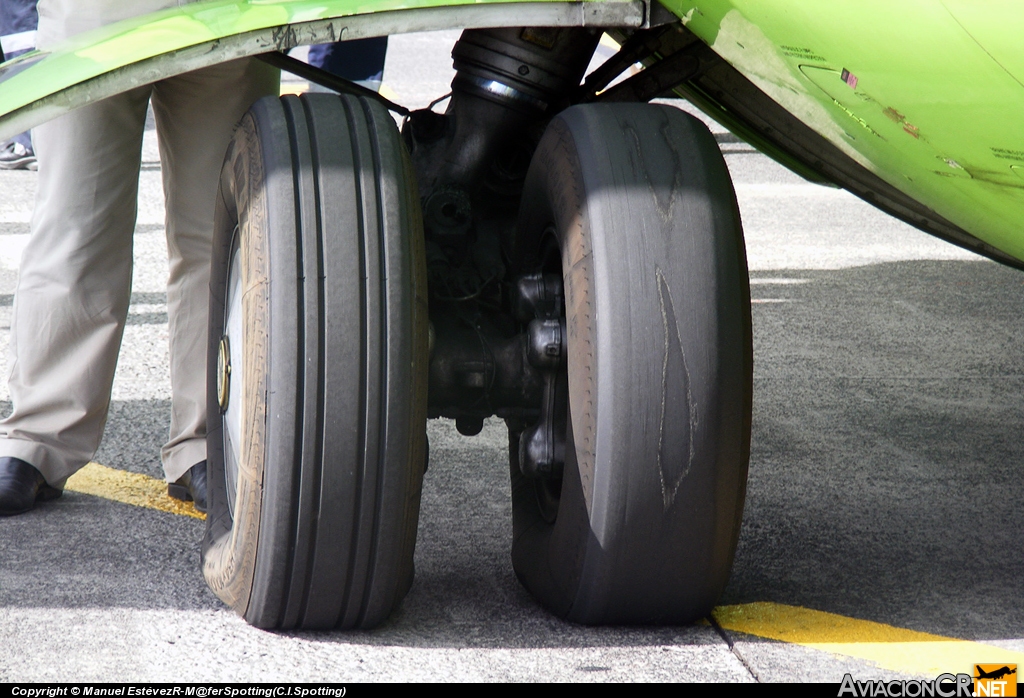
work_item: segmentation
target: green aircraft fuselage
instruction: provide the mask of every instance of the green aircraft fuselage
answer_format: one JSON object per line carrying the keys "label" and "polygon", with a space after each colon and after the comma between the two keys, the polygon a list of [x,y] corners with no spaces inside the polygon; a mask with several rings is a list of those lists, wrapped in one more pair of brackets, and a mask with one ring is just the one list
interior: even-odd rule
{"label": "green aircraft fuselage", "polygon": [[[664,4],[696,35],[783,108],[881,179],[977,238],[1024,262],[1024,130],[1013,124],[1024,111],[1024,53],[1018,47],[1024,31],[1024,4],[1003,0],[845,0],[826,3],[814,0],[666,0]],[[212,0],[128,20],[78,37],[51,51],[28,54],[0,66],[0,136],[6,136],[77,106],[154,80],[232,58],[311,43],[427,29],[538,24],[635,27],[643,24],[643,2],[509,2],[453,0]]]}

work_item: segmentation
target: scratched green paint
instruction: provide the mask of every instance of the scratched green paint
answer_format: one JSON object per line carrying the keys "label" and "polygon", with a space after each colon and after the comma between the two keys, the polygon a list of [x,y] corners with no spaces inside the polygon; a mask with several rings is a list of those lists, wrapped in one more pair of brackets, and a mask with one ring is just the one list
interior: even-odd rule
{"label": "scratched green paint", "polygon": [[[1024,109],[1024,54],[1019,47],[1024,31],[1024,3],[1007,0],[832,0],[667,0],[671,9],[684,19],[688,27],[786,109],[885,180],[983,240],[1021,260],[1024,256],[1024,130],[1019,126]],[[844,82],[843,71],[854,77]]]}

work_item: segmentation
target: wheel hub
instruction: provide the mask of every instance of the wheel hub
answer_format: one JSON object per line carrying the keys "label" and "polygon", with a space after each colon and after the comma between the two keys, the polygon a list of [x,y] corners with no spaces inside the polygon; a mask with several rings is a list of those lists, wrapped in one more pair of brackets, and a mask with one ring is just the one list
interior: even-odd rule
{"label": "wheel hub", "polygon": [[230,392],[230,376],[231,372],[230,343],[228,335],[224,335],[221,339],[219,345],[217,375],[217,389],[218,403],[222,414],[226,412],[229,404]]}

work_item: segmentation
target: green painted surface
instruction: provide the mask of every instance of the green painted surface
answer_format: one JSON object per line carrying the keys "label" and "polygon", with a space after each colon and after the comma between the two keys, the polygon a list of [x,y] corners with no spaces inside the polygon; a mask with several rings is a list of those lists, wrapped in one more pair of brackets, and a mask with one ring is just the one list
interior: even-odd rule
{"label": "green painted surface", "polygon": [[[66,87],[145,59],[234,35],[292,24],[384,11],[467,5],[499,4],[502,0],[215,0],[190,4],[127,20],[80,35],[63,44],[34,66],[0,82],[0,113],[7,113]],[[30,53],[3,65],[7,67],[36,60],[38,55]]]}
{"label": "green painted surface", "polygon": [[[666,0],[666,5],[684,19],[688,27],[786,109],[885,180],[974,235],[1024,261],[1024,130],[1016,126],[1024,109],[1024,53],[1019,46],[1024,30],[1024,2],[1015,0]],[[384,11],[500,3],[494,0],[212,0],[142,17],[80,36],[20,73],[7,72],[13,66],[38,59],[31,54],[3,66],[7,76],[0,76],[0,114],[7,113],[74,84],[139,61],[235,35],[291,24]]]}
{"label": "green painted surface", "polygon": [[974,235],[1017,258],[1024,259],[1024,129],[1019,126],[1024,109],[1024,3],[1012,0],[787,0],[668,0],[666,4],[684,20],[688,27],[778,103],[882,178]]}

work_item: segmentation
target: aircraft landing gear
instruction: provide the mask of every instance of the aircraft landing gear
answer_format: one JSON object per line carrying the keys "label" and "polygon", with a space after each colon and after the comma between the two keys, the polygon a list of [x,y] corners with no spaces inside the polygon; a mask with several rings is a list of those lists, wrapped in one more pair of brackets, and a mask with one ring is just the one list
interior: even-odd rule
{"label": "aircraft landing gear", "polygon": [[370,98],[319,95],[260,101],[245,119],[230,149],[222,181],[210,332],[210,508],[203,570],[211,589],[255,626],[271,628],[369,627],[385,619],[409,589],[425,452],[424,419],[449,416],[464,434],[478,433],[484,419],[495,414],[509,424],[514,521],[513,565],[521,581],[544,605],[562,617],[584,623],[682,623],[707,614],[727,582],[741,517],[750,437],[751,363],[750,311],[742,235],[732,186],[715,141],[700,122],[670,107],[632,103],[571,105],[584,94],[579,85],[600,35],[593,29],[520,28],[466,31],[453,52],[458,72],[446,113],[412,112],[400,137],[387,113]]}

